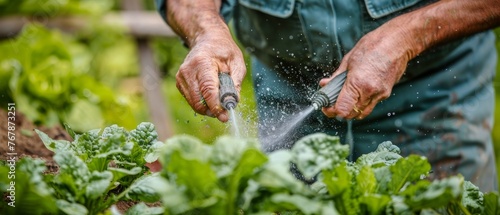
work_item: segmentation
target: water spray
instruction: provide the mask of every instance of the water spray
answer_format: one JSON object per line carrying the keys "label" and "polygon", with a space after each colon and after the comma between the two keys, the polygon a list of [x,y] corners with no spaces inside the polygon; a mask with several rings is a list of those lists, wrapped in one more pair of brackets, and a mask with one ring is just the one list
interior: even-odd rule
{"label": "water spray", "polygon": [[326,107],[333,106],[337,100],[339,94],[343,86],[346,79],[347,73],[346,71],[338,75],[329,82],[323,87],[314,94],[311,100],[312,102],[312,106],[313,106],[315,110],[317,110],[323,107]]}
{"label": "water spray", "polygon": [[219,98],[222,105],[224,109],[229,110],[232,127],[232,131],[233,135],[237,137],[241,137],[241,135],[239,123],[240,123],[234,109],[235,109],[239,101],[235,87],[232,79],[230,75],[226,72],[221,72],[223,73],[219,73]]}
{"label": "water spray", "polygon": [[219,98],[222,105],[226,110],[230,110],[236,108],[237,104],[239,100],[236,89],[235,90],[234,84],[232,79],[228,73],[222,72],[223,73],[219,73],[219,82],[220,80],[219,89]]}

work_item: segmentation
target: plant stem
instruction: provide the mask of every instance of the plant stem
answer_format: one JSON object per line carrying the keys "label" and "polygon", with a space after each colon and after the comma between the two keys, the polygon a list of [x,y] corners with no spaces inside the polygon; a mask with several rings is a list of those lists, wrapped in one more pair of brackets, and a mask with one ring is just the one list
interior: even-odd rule
{"label": "plant stem", "polygon": [[468,208],[465,208],[461,202],[459,202],[457,203],[462,212],[466,215],[471,215],[471,213],[466,209]]}

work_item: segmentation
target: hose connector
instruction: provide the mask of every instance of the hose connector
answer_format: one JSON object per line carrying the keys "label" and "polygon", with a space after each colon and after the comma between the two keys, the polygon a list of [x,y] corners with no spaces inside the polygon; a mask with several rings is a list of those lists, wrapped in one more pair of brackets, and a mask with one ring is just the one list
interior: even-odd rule
{"label": "hose connector", "polygon": [[315,110],[317,110],[323,107],[327,107],[332,106],[336,103],[338,96],[343,86],[347,76],[347,71],[344,71],[338,75],[329,82],[323,87],[314,94],[311,100],[313,106]]}
{"label": "hose connector", "polygon": [[219,98],[222,105],[226,110],[230,110],[236,108],[237,104],[239,101],[235,87],[232,79],[228,73],[226,72],[222,72],[220,73],[219,74]]}

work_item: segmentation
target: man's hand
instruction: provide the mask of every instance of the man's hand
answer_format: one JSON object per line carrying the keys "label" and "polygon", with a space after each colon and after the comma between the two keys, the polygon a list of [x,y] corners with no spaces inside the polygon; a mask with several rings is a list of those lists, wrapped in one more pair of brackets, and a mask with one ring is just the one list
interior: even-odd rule
{"label": "man's hand", "polygon": [[[500,25],[500,6],[497,0],[458,1],[453,0],[442,0],[393,19],[363,37],[342,60],[340,65],[332,77],[344,71],[348,71],[346,82],[334,106],[323,108],[324,114],[329,117],[338,116],[347,119],[362,119],[372,112],[377,103],[390,96],[392,88],[396,84],[403,74],[409,61],[422,52],[434,46],[451,40],[469,35],[495,27]],[[320,80],[320,85],[324,86],[331,78]]]}
{"label": "man's hand", "polygon": [[184,62],[180,67],[176,76],[177,82],[177,87],[184,96],[193,109],[198,113],[205,115],[217,117],[221,121],[226,122],[228,118],[227,112],[222,106],[219,100],[219,80],[218,76],[220,72],[229,72],[235,84],[236,90],[239,92],[241,88],[241,83],[246,71],[241,51],[236,45],[229,35],[225,37],[215,34],[205,40],[201,40],[192,47]]}
{"label": "man's hand", "polygon": [[216,117],[223,122],[229,121],[228,115],[226,110],[222,106],[219,100],[219,80],[218,75],[222,72],[228,72],[232,78],[236,89],[239,92],[241,88],[241,83],[246,73],[246,69],[243,58],[242,52],[233,40],[228,27],[220,16],[219,13],[220,2],[212,1],[183,0],[167,1],[167,20],[169,24],[176,33],[181,36],[191,50],[180,67],[176,77],[177,83],[177,87],[193,109],[200,114]]}
{"label": "man's hand", "polygon": [[[411,44],[402,38],[390,38],[393,37],[399,37],[398,33],[393,32],[402,30],[399,28],[393,30],[390,34],[378,29],[364,36],[349,53],[346,54],[337,70],[332,77],[343,71],[348,71],[346,80],[335,106],[323,108],[324,114],[329,117],[333,117],[338,116],[346,119],[350,119],[354,118],[361,119],[370,114],[377,103],[389,97],[393,86],[400,79],[406,68],[407,63],[411,59],[411,55],[406,53],[406,47],[411,47]],[[333,78],[327,78],[320,81],[321,86],[325,85]]]}

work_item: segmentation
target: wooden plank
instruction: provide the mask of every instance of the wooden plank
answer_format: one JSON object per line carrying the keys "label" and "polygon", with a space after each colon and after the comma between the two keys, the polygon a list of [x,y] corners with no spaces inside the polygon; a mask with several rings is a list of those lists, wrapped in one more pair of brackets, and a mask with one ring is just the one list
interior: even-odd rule
{"label": "wooden plank", "polygon": [[[137,38],[158,37],[175,37],[176,35],[168,25],[164,21],[159,14],[153,11],[127,11],[115,12],[107,14],[103,17],[102,22],[112,24],[125,26],[127,33]],[[26,16],[19,16],[14,15],[0,18],[0,37],[12,37],[18,34],[27,23],[36,22],[51,28],[56,28],[69,33],[75,33],[84,29],[90,25],[89,20],[82,16],[77,16],[57,17],[40,20]]]}
{"label": "wooden plank", "polygon": [[154,13],[141,11],[128,11],[120,14],[124,23],[127,28],[129,33],[135,36],[140,38],[156,36],[168,37],[172,37],[177,36],[172,30],[165,22],[158,13]]}

